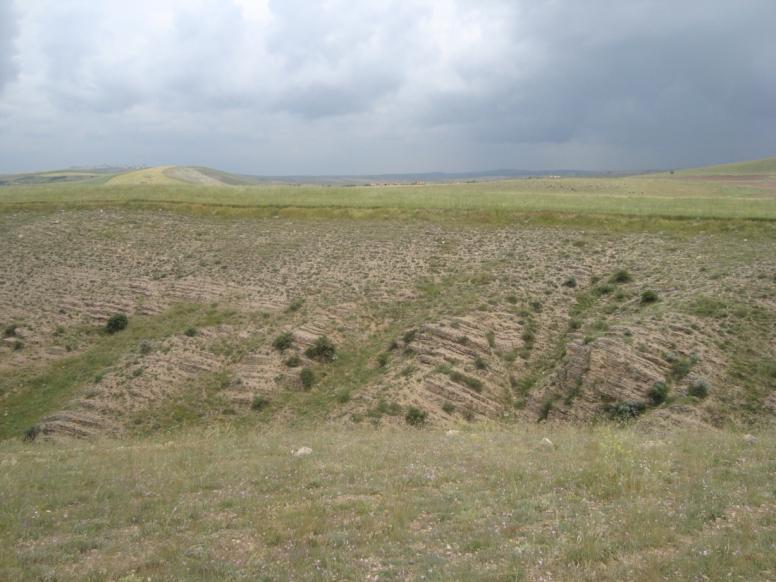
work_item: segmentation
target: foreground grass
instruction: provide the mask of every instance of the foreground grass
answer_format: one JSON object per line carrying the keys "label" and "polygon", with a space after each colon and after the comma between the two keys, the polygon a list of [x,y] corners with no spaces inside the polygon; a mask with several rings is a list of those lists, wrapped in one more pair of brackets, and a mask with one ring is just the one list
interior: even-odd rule
{"label": "foreground grass", "polygon": [[[180,434],[169,441],[141,440],[59,444],[5,442],[0,445],[0,578],[9,580],[312,579],[514,579],[597,580],[718,579],[764,580],[776,577],[776,517],[773,485],[776,433],[763,431],[752,444],[737,433],[714,431],[642,435],[630,429],[540,426],[509,431],[483,428],[450,436],[433,430],[371,431],[196,432]],[[293,457],[290,450],[307,445],[315,450],[307,457]]]}

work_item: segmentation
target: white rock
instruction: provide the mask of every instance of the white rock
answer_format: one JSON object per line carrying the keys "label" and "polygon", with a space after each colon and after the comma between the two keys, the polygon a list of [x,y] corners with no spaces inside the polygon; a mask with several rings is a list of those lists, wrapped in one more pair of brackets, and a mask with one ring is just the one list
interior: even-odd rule
{"label": "white rock", "polygon": [[744,434],[743,440],[747,443],[752,444],[756,443],[758,439],[754,435],[750,434],[746,434],[745,436]]}
{"label": "white rock", "polygon": [[548,447],[553,447],[554,449],[554,444],[549,438],[545,437],[544,437],[541,442],[541,444]]}
{"label": "white rock", "polygon": [[298,457],[306,456],[311,454],[314,451],[309,447],[304,446],[300,448],[295,451],[292,451],[293,456]]}
{"label": "white rock", "polygon": [[446,436],[455,436],[461,433],[459,432],[461,431],[451,429],[445,432]]}

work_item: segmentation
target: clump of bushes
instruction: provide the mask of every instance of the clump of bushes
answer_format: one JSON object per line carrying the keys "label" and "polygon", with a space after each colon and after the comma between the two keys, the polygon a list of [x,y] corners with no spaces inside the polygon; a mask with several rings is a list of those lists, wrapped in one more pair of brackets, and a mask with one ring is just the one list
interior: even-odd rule
{"label": "clump of bushes", "polygon": [[301,358],[297,355],[293,355],[284,361],[286,362],[284,362],[286,366],[290,368],[294,368],[300,366],[301,362]]}
{"label": "clump of bushes", "polygon": [[561,284],[565,287],[570,288],[576,288],[577,286],[577,282],[574,276],[568,278]]}
{"label": "clump of bushes", "polygon": [[642,402],[629,400],[608,405],[606,409],[607,411],[614,420],[625,421],[636,418],[644,412],[647,406]]}
{"label": "clump of bushes", "polygon": [[709,391],[709,385],[707,381],[703,379],[698,379],[691,383],[688,389],[688,395],[701,399],[707,398]]}
{"label": "clump of bushes", "polygon": [[411,406],[407,411],[405,416],[405,420],[409,425],[417,427],[424,425],[427,419],[427,412],[417,407]]}
{"label": "clump of bushes", "polygon": [[270,404],[270,400],[263,396],[258,394],[253,397],[251,404],[251,408],[256,411],[260,411],[267,407]]}
{"label": "clump of bushes", "polygon": [[610,283],[621,284],[631,282],[633,279],[629,272],[626,270],[619,270],[614,273],[610,279]]}
{"label": "clump of bushes", "polygon": [[292,332],[283,332],[275,338],[272,344],[275,349],[282,352],[289,348],[293,343],[294,340]]}
{"label": "clump of bushes", "polygon": [[668,385],[665,382],[659,381],[653,384],[648,393],[648,395],[652,403],[656,406],[661,404],[667,400],[669,389]]}
{"label": "clump of bushes", "polygon": [[310,389],[314,384],[316,379],[314,373],[312,369],[308,367],[304,367],[300,373],[300,379],[302,384],[305,389]]}
{"label": "clump of bushes", "polygon": [[324,336],[319,336],[313,344],[305,351],[305,355],[309,358],[324,363],[332,362],[336,357],[336,347],[328,337]]}
{"label": "clump of bushes", "polygon": [[653,290],[644,290],[641,295],[641,304],[651,304],[657,302],[659,299],[657,292]]}
{"label": "clump of bushes", "polygon": [[123,330],[128,326],[128,318],[126,314],[118,313],[111,316],[106,323],[105,327],[105,331],[110,334],[113,334]]}

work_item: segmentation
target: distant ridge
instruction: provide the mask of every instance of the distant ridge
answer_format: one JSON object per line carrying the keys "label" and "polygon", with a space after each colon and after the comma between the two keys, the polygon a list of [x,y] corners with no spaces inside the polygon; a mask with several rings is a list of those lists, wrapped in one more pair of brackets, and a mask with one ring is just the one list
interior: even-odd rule
{"label": "distant ridge", "polygon": [[702,175],[709,176],[732,175],[747,175],[770,174],[776,174],[776,156],[764,159],[731,163],[681,170],[676,171],[674,175],[683,176],[698,176]]}

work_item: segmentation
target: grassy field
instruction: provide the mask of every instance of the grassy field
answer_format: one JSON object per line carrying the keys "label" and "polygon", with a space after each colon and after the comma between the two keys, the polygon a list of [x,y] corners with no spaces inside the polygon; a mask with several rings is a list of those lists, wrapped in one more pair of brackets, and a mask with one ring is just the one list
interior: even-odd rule
{"label": "grassy field", "polygon": [[[617,178],[547,178],[474,183],[358,186],[208,186],[195,168],[158,168],[88,177],[84,183],[62,183],[59,174],[21,177],[42,184],[0,187],[0,573],[0,580],[469,580],[776,580],[776,302],[776,180],[766,161],[696,172]],[[128,328],[109,335],[103,325],[117,311],[128,314]],[[310,350],[325,336],[336,356],[325,360]],[[311,455],[294,456],[299,447],[312,447]]]}
{"label": "grassy field", "polygon": [[[661,177],[532,179],[458,184],[441,184],[341,187],[307,185],[215,186],[157,183],[156,177],[147,184],[123,184],[122,180],[142,180],[141,172],[114,177],[108,186],[69,185],[16,187],[0,190],[0,211],[21,207],[107,205],[130,205],[172,203],[194,206],[253,208],[288,208],[391,209],[409,213],[422,210],[477,211],[493,216],[541,212],[696,218],[776,220],[776,187],[769,182],[767,186]],[[157,171],[155,175],[163,181],[171,180]]]}
{"label": "grassy field", "polygon": [[[759,432],[752,443],[736,432],[676,431],[665,434],[646,434],[625,429],[546,426],[504,430],[484,427],[451,435],[429,430],[379,431],[372,430],[252,432],[193,432],[167,438],[28,447],[8,441],[0,445],[0,578],[7,580],[338,579],[643,580],[772,580],[776,575],[776,502],[773,485],[776,433]],[[306,445],[314,449],[310,455],[296,458],[290,452]]]}

